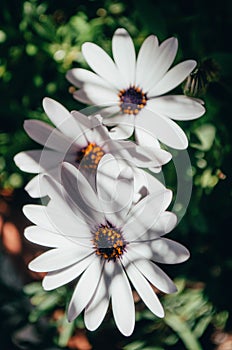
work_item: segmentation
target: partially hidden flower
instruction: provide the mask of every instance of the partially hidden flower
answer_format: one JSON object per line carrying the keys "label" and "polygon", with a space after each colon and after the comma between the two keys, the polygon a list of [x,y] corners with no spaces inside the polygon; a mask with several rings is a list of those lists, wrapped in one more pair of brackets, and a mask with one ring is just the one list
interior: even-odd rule
{"label": "partially hidden flower", "polygon": [[163,149],[140,146],[131,141],[117,141],[110,138],[108,129],[102,123],[102,118],[99,116],[87,116],[77,111],[70,112],[58,102],[49,98],[44,98],[43,105],[45,112],[55,127],[39,120],[26,120],[24,123],[25,130],[32,139],[44,147],[43,149],[31,150],[19,153],[13,158],[16,164],[22,171],[38,174],[27,184],[25,188],[31,197],[42,197],[47,195],[41,183],[41,177],[46,173],[50,174],[54,179],[60,182],[60,166],[63,161],[69,162],[81,170],[89,179],[94,187],[95,181],[95,176],[97,165],[104,154],[110,153],[120,160],[121,164],[129,163],[135,175],[135,186],[138,192],[144,185],[151,192],[157,181],[153,176],[142,170],[142,168],[148,168],[153,171],[159,171],[162,165],[168,162],[171,158],[171,154]]}
{"label": "partially hidden flower", "polygon": [[68,320],[73,321],[84,309],[84,321],[88,330],[96,330],[102,322],[109,307],[110,301],[115,322],[118,328],[124,335],[128,336],[133,332],[135,321],[135,309],[132,291],[130,283],[150,310],[159,317],[164,317],[164,310],[152,286],[165,293],[174,293],[176,288],[173,282],[155,263],[173,264],[185,261],[189,256],[188,250],[177,242],[162,237],[176,226],[176,217],[173,213],[166,210],[170,203],[172,196],[172,192],[164,187],[145,197],[133,206],[133,174],[130,167],[126,167],[119,171],[117,162],[111,155],[107,154],[99,161],[96,179],[96,190],[94,190],[80,171],[69,163],[64,163],[62,167],[62,188],[50,177],[45,175],[42,180],[47,192],[52,199],[47,206],[37,205],[27,205],[23,207],[24,214],[36,225],[26,228],[25,237],[32,242],[46,247],[52,248],[30,262],[29,269],[38,272],[47,272],[42,283],[45,290],[52,290],[79,278],[71,299],[68,310]]}
{"label": "partially hidden flower", "polygon": [[73,93],[74,98],[84,103],[107,107],[102,112],[106,126],[115,126],[111,131],[111,137],[115,139],[125,139],[131,136],[134,130],[137,143],[146,143],[147,132],[153,134],[154,144],[156,139],[169,146],[176,149],[185,149],[188,145],[188,140],[184,132],[173,120],[189,120],[198,118],[204,114],[203,101],[182,95],[165,95],[185,80],[197,65],[194,60],[185,60],[170,69],[177,53],[178,43],[176,38],[172,37],[159,44],[157,36],[151,35],[143,42],[137,57],[132,39],[125,29],[119,27],[112,38],[112,51],[114,60],[102,49],[94,43],[87,42],[83,44],[82,49],[83,56],[93,72],[80,68],[75,68],[67,72],[66,78],[79,89]]}

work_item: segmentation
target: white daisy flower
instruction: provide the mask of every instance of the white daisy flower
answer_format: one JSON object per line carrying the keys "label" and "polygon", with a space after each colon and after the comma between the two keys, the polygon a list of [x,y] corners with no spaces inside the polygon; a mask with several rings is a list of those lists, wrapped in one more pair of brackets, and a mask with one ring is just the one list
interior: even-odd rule
{"label": "white daisy flower", "polygon": [[112,50],[114,62],[106,52],[94,43],[87,42],[83,44],[82,49],[83,56],[90,67],[94,72],[79,68],[68,71],[67,78],[73,85],[79,88],[73,95],[78,101],[89,104],[108,106],[103,113],[104,123],[109,126],[116,125],[111,131],[111,137],[115,139],[125,139],[131,136],[134,130],[137,143],[146,142],[146,136],[143,131],[151,132],[154,138],[175,149],[185,149],[188,145],[187,137],[181,128],[172,120],[189,120],[197,118],[203,115],[205,111],[202,101],[182,95],[163,95],[175,88],[192,72],[196,65],[195,60],[187,60],[180,63],[170,69],[177,52],[178,43],[176,38],[172,37],[166,40],[159,45],[157,37],[153,35],[149,36],[143,43],[136,59],[135,49],[131,37],[125,29],[119,27],[112,38]]}
{"label": "white daisy flower", "polygon": [[47,188],[47,193],[53,198],[49,206],[27,205],[23,208],[24,214],[36,225],[26,228],[25,235],[28,240],[41,245],[52,248],[30,262],[29,269],[38,272],[48,272],[42,282],[45,290],[52,290],[70,282],[80,277],[72,296],[68,310],[68,320],[72,321],[84,310],[84,319],[86,327],[90,330],[96,330],[103,320],[108,309],[110,300],[113,314],[117,327],[124,335],[128,336],[133,332],[135,320],[135,310],[130,281],[148,308],[159,317],[164,317],[164,310],[152,287],[154,286],[164,293],[174,293],[176,288],[173,282],[155,263],[173,264],[185,261],[189,256],[188,250],[181,245],[162,236],[172,230],[176,223],[176,218],[174,214],[166,210],[170,203],[172,196],[171,191],[163,188],[145,197],[136,205],[132,205],[133,193],[133,175],[128,166],[118,173],[118,163],[109,153],[101,159],[98,166],[96,193],[81,172],[69,163],[64,163],[62,169],[63,189],[50,177],[45,175],[42,181]]}
{"label": "white daisy flower", "polygon": [[136,167],[149,168],[154,171],[159,171],[161,166],[166,163],[171,159],[171,154],[168,152],[159,148],[153,149],[149,147],[141,147],[130,141],[115,141],[110,138],[108,130],[102,123],[100,116],[87,116],[76,111],[70,112],[58,102],[47,97],[43,101],[43,106],[47,115],[57,128],[55,128],[44,122],[39,120],[26,120],[24,124],[25,130],[30,137],[44,147],[43,149],[33,150],[21,152],[14,157],[15,164],[23,171],[38,174],[29,182],[25,188],[31,197],[42,197],[47,195],[41,184],[41,177],[44,173],[48,173],[55,179],[60,182],[60,164],[64,161],[71,163],[77,167],[88,177],[90,182],[94,185],[95,181],[95,174],[98,163],[104,154],[111,153],[125,166],[125,162],[129,163],[132,167],[136,178],[135,185],[137,193],[142,186],[147,186],[150,193],[152,191],[152,187],[157,185],[157,180],[152,176]]}

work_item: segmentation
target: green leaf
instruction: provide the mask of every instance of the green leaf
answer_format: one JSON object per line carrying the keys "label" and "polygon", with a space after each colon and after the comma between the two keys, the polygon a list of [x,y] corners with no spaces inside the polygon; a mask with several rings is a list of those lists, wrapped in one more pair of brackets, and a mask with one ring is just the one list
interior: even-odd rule
{"label": "green leaf", "polygon": [[164,318],[165,323],[177,333],[185,345],[187,350],[203,350],[198,340],[188,325],[179,315],[167,313],[165,319]]}
{"label": "green leaf", "polygon": [[74,329],[75,323],[73,322],[68,322],[65,314],[62,319],[62,321],[59,325],[60,330],[61,329],[58,340],[58,346],[63,347],[65,347],[67,344],[69,340],[72,335]]}
{"label": "green leaf", "polygon": [[195,143],[191,143],[191,146],[198,149],[203,151],[207,151],[211,148],[215,138],[216,132],[216,131],[215,127],[211,124],[207,123],[209,124],[204,124],[195,129],[194,132],[198,138],[200,142],[199,144]]}

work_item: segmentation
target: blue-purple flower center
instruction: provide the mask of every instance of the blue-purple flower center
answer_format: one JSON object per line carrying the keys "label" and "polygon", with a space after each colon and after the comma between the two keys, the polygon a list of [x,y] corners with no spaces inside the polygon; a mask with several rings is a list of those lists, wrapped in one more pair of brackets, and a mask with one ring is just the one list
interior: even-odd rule
{"label": "blue-purple flower center", "polygon": [[132,86],[127,89],[121,89],[118,95],[119,99],[119,103],[121,111],[125,114],[133,114],[135,115],[139,113],[139,111],[145,107],[147,102],[147,97],[146,93],[143,92],[141,88],[134,86]]}
{"label": "blue-purple flower center", "polygon": [[111,260],[115,261],[118,258],[124,253],[126,245],[126,242],[124,238],[121,230],[120,230],[109,223],[105,225],[101,225],[96,228],[93,233],[93,242],[95,251],[97,255],[104,259],[109,261]]}

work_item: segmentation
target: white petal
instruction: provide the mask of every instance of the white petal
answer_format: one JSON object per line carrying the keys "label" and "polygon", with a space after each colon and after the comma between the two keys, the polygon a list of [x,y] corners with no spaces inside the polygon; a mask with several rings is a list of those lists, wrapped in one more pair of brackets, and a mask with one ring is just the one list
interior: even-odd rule
{"label": "white petal", "polygon": [[136,70],[136,86],[142,87],[141,88],[146,92],[149,86],[147,84],[150,80],[151,67],[155,62],[158,52],[158,40],[156,36],[152,35],[151,35],[145,39],[139,51],[137,59]]}
{"label": "white petal", "polygon": [[137,237],[136,242],[138,242],[151,241],[168,233],[175,227],[177,222],[177,218],[175,214],[171,212],[165,212],[161,213],[155,222],[150,228],[150,229],[146,231],[143,235]]}
{"label": "white petal", "polygon": [[23,212],[26,217],[32,222],[36,225],[40,226],[40,227],[48,230],[53,232],[57,232],[54,230],[54,226],[46,212],[46,207],[41,205],[37,205],[29,204],[30,205],[25,205],[23,208]]}
{"label": "white petal", "polygon": [[115,321],[118,328],[123,335],[127,336],[131,335],[134,329],[135,319],[135,311],[133,297],[130,285],[127,277],[120,263],[115,263],[115,270],[110,289],[112,297],[112,308]]}
{"label": "white petal", "polygon": [[38,174],[40,175],[37,175],[30,180],[25,187],[25,189],[32,198],[36,198],[43,197],[47,195],[46,191],[41,185],[41,179],[43,176],[43,174]]}
{"label": "white petal", "polygon": [[82,52],[85,59],[91,68],[100,76],[105,80],[112,86],[116,87],[119,90],[123,88],[125,84],[122,79],[121,75],[113,61],[105,51],[95,44],[88,42],[87,42],[82,45]]}
{"label": "white petal", "polygon": [[158,83],[151,88],[148,94],[148,97],[154,96],[158,96],[164,94],[173,89],[186,79],[185,78],[192,72],[196,65],[196,62],[193,60],[188,60],[183,62],[182,62],[175,66],[166,73]]}
{"label": "white petal", "polygon": [[73,97],[78,101],[84,104],[91,105],[93,102],[90,95],[90,97],[88,97],[85,91],[81,88],[80,89],[76,91],[73,93]]}
{"label": "white petal", "polygon": [[37,173],[47,171],[54,168],[54,167],[58,167],[60,163],[64,160],[65,154],[66,153],[62,153],[46,149],[42,150],[34,150],[22,152],[18,153],[14,158],[14,160],[17,166],[23,171],[31,173]]}
{"label": "white petal", "polygon": [[132,40],[130,36],[127,31],[123,28],[118,28],[115,32],[112,41],[112,49],[114,60],[122,76],[123,76],[127,86],[133,85],[135,81],[135,61],[136,61],[134,45]]}
{"label": "white petal", "polygon": [[24,152],[24,151],[19,153],[14,156],[14,160],[15,164],[19,167],[20,170],[31,173],[38,173],[40,172],[39,161],[40,163],[41,153],[43,151],[39,150],[35,150],[31,151],[28,151]]}
{"label": "white petal", "polygon": [[110,279],[105,272],[109,264],[106,262],[104,266],[104,272],[101,277],[101,278],[97,287],[97,289],[92,298],[88,304],[85,309],[84,320],[87,329],[93,331],[97,329],[102,322],[108,309],[110,296],[109,291],[109,287]]}
{"label": "white petal", "polygon": [[118,100],[117,91],[112,89],[113,88],[107,88],[100,86],[92,84],[85,84],[82,88],[74,93],[74,97],[79,100],[85,103],[90,103],[87,101],[91,101],[91,105],[92,104],[99,106],[109,106],[118,104]]}
{"label": "white petal", "polygon": [[127,252],[128,258],[129,259],[133,262],[138,269],[145,277],[151,283],[157,288],[161,291],[165,293],[173,293],[177,290],[175,285],[172,281],[157,265],[143,257],[141,254],[141,249],[140,251],[139,244],[136,248],[134,247],[136,246],[131,244],[128,248]]}
{"label": "white petal", "polygon": [[[113,106],[103,108],[98,111],[98,112],[102,117],[104,120],[105,123],[105,120],[108,120],[108,118],[110,118],[116,115],[120,112],[120,108],[118,104]],[[107,125],[108,124],[104,123],[105,124]]]}
{"label": "white petal", "polygon": [[83,259],[92,253],[92,249],[86,247],[80,246],[73,244],[73,247],[57,248],[48,251],[37,257],[29,263],[28,267],[33,271],[40,272],[47,272],[62,269],[75,263]]}
{"label": "white petal", "polygon": [[155,59],[154,64],[151,68],[149,76],[150,78],[149,83],[147,83],[148,91],[150,92],[151,88],[160,80],[170,67],[174,60],[176,55],[178,46],[178,42],[176,38],[173,37],[168,39],[163,42],[162,43],[158,49],[158,54]]}
{"label": "white petal", "polygon": [[205,108],[198,102],[194,99],[183,95],[169,95],[151,99],[149,102],[149,108],[151,108],[158,113],[176,120],[189,120],[198,118],[205,113]]}
{"label": "white petal", "polygon": [[96,74],[88,70],[80,68],[76,68],[69,70],[66,75],[67,80],[73,84],[75,86],[79,88],[83,87],[84,84],[88,83],[105,87],[107,87],[109,88],[110,86],[106,81]]}
{"label": "white petal", "polygon": [[170,119],[166,117],[149,110],[149,106],[143,111],[143,115],[140,114],[136,121],[136,128],[138,127],[153,133],[154,137],[158,139],[163,143],[170,147],[177,149],[186,149],[188,145],[188,140],[185,134],[181,128],[174,122]]}
{"label": "white petal", "polygon": [[[79,208],[71,199],[67,193],[61,185],[48,176],[44,176],[42,180],[42,187],[46,189],[46,193],[51,198],[45,210],[48,217],[53,226],[53,230],[68,237],[73,240],[81,238],[82,243],[83,242],[91,239],[91,230],[92,226],[89,224],[89,220],[86,220],[86,216],[82,215],[82,214]],[[63,220],[63,212],[68,219],[69,220]]]}
{"label": "white petal", "polygon": [[134,127],[134,115],[128,115],[118,114],[118,115],[110,117],[104,118],[104,124],[108,126],[119,125],[127,126],[128,125],[133,125]]}
{"label": "white petal", "polygon": [[142,169],[135,168],[133,169],[134,173],[134,177],[135,181],[134,183],[135,191],[136,193],[140,193],[142,197],[143,197],[149,194],[157,193],[165,189],[164,185],[152,175]]}
{"label": "white petal", "polygon": [[137,204],[133,207],[128,216],[129,216],[123,228],[123,230],[126,240],[129,242],[135,241],[149,230],[156,223],[160,213],[164,211],[170,203],[172,196],[171,190],[161,190],[160,192],[151,194],[145,197]]}
{"label": "white petal", "polygon": [[65,135],[55,128],[44,122],[39,120],[25,120],[24,124],[24,128],[27,133],[33,140],[42,145],[55,150],[57,151],[64,152],[70,149],[71,148],[72,150],[72,143],[70,139]]}
{"label": "white petal", "polygon": [[98,167],[97,178],[97,188],[98,196],[101,202],[101,205],[104,210],[105,215],[108,221],[109,221],[113,224],[121,224],[128,212],[131,206],[134,193],[133,177],[133,173],[129,167],[125,167],[120,173],[118,163],[112,155],[108,154],[103,157],[99,163]]}
{"label": "white petal", "polygon": [[132,262],[131,263],[128,259],[124,258],[123,260],[123,264],[126,268],[126,271],[130,280],[134,286],[136,290],[146,305],[151,311],[152,312],[159,317],[164,317],[164,311],[162,306],[155,292],[150,285],[146,279],[139,271]]}
{"label": "white petal", "polygon": [[78,207],[84,216],[95,224],[104,224],[105,221],[102,209],[99,205],[99,201],[96,194],[86,179],[80,171],[79,171],[73,166],[68,163],[64,163],[62,168],[62,172],[61,174],[63,186],[70,197]]}
{"label": "white petal", "polygon": [[154,226],[153,225],[152,230],[158,233],[160,234],[158,235],[163,235],[168,233],[174,229],[177,223],[177,217],[174,213],[166,211],[166,212],[160,214],[160,215]]}
{"label": "white petal", "polygon": [[[160,238],[162,239],[152,240],[154,241],[149,241],[149,245],[152,251],[152,255],[151,260],[155,261],[159,263],[170,264],[174,264],[181,263],[185,261],[189,258],[190,255],[188,250],[182,245],[174,241],[164,238]],[[148,243],[143,243],[146,244]]]}
{"label": "white petal", "polygon": [[160,148],[160,145],[158,141],[152,133],[148,130],[143,129],[138,127],[136,127],[135,132],[135,139],[137,143],[138,144],[142,146],[149,147],[152,149],[155,148]]}
{"label": "white petal", "polygon": [[107,142],[104,146],[104,150],[108,146],[107,148],[110,153],[114,154],[117,159],[124,163],[124,165],[128,165],[135,167],[140,167],[145,168],[163,165],[165,163],[171,159],[171,154],[165,151],[160,149],[156,149],[152,150],[148,147],[142,147],[133,142],[128,140],[124,141],[119,141],[115,142],[111,140],[111,142]]}
{"label": "white petal", "polygon": [[92,262],[96,255],[92,254],[79,261],[73,265],[59,270],[48,272],[44,278],[42,284],[44,289],[48,291],[55,289],[70,282],[82,274],[82,273]]}
{"label": "white petal", "polygon": [[71,300],[69,305],[68,312],[68,320],[73,321],[79,315],[89,302],[95,292],[100,280],[102,272],[102,268],[103,262],[99,258],[95,256],[95,258],[91,264],[85,271],[81,277],[75,289]]}
{"label": "white petal", "polygon": [[122,123],[112,128],[109,133],[110,137],[114,140],[123,139],[128,139],[133,133],[134,129],[134,125],[128,124],[124,124]]}
{"label": "white petal", "polygon": [[73,243],[63,236],[58,234],[41,228],[37,226],[30,226],[26,228],[24,232],[24,236],[30,241],[37,244],[48,247],[55,248],[61,247],[60,248],[72,245]]}
{"label": "white petal", "polygon": [[50,98],[44,98],[43,101],[43,107],[46,113],[50,119],[63,134],[69,137],[74,140],[78,139],[78,138],[82,133],[82,131],[78,125],[78,124],[75,119],[69,111],[62,105],[58,102]]}

